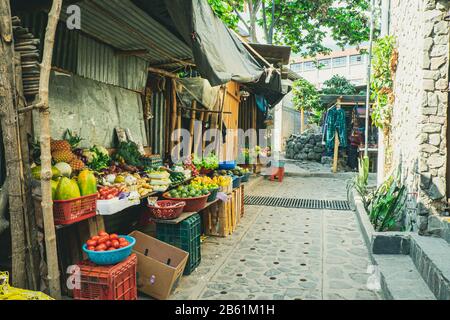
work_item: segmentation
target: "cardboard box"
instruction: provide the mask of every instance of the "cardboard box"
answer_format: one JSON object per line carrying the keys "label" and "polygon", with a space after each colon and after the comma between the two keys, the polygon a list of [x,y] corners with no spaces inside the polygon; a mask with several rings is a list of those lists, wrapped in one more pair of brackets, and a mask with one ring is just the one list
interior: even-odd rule
{"label": "cardboard box", "polygon": [[137,287],[139,291],[159,300],[164,300],[168,298],[176,287],[184,271],[189,255],[187,252],[151,237],[139,231],[134,231],[129,235],[137,239],[133,251],[138,257],[137,274]]}

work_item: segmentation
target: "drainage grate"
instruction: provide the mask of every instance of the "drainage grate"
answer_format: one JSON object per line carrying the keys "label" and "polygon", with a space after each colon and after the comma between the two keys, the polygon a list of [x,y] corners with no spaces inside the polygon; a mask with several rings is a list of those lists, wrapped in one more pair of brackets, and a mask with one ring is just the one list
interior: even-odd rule
{"label": "drainage grate", "polygon": [[250,196],[246,195],[245,198],[245,205],[268,206],[273,207],[294,208],[315,209],[336,210],[340,210],[347,211],[351,210],[348,201],[334,200],[325,200],[309,199],[287,198],[281,198],[261,196]]}

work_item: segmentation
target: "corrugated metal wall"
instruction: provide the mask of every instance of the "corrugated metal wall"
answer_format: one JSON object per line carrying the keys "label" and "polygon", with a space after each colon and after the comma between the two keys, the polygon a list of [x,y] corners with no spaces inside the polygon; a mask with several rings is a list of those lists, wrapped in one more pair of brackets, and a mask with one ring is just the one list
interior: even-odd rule
{"label": "corrugated metal wall", "polygon": [[150,145],[154,154],[159,154],[164,155],[165,151],[165,122],[167,110],[166,105],[166,100],[163,92],[154,92],[152,95],[151,110],[153,118],[149,120],[149,135]]}
{"label": "corrugated metal wall", "polygon": [[[144,90],[147,78],[149,63],[145,60],[135,56],[124,56],[116,55],[114,48],[82,34],[75,30],[71,31],[60,21],[56,34],[53,61],[53,66],[57,67],[83,77],[105,83],[140,92]],[[37,13],[35,14],[26,14],[20,15],[23,25],[28,28],[37,37],[41,38],[41,54],[47,20],[47,16],[43,13]]]}

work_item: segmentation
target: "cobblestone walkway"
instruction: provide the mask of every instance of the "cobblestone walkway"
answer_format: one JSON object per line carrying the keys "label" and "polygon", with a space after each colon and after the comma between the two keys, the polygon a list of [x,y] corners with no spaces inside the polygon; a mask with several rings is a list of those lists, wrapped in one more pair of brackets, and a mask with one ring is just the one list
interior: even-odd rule
{"label": "cobblestone walkway", "polygon": [[[354,216],[353,212],[247,206],[245,216],[236,232],[227,238],[207,238],[202,244],[202,263],[192,275],[183,277],[172,299],[229,299],[233,300],[270,299],[378,299],[380,295],[367,289],[369,258]],[[265,181],[247,193],[255,195],[281,196],[305,198],[345,200],[345,181],[338,179],[286,177],[282,184]]]}

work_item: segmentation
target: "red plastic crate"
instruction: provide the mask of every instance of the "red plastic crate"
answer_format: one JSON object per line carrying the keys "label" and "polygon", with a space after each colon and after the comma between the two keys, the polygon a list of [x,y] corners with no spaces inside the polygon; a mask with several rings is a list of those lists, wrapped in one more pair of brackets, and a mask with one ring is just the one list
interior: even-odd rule
{"label": "red plastic crate", "polygon": [[137,287],[136,283],[137,261],[137,256],[133,253],[124,261],[116,265],[110,266],[98,266],[88,261],[84,261],[78,265],[80,268],[80,288],[73,291],[74,299],[79,300],[137,300]]}
{"label": "red plastic crate", "polygon": [[97,193],[92,195],[86,196],[70,200],[54,200],[53,205],[54,223],[57,225],[67,225],[71,224],[93,217],[97,214]]}

